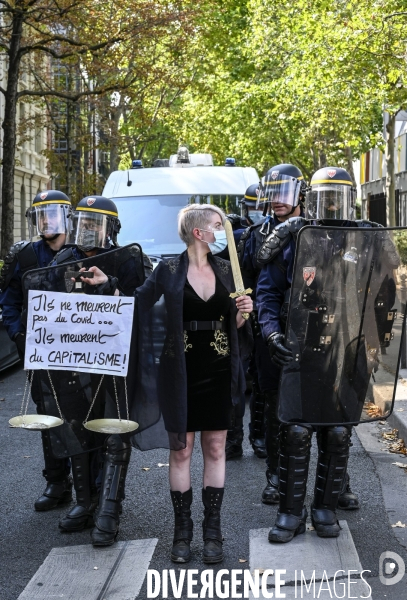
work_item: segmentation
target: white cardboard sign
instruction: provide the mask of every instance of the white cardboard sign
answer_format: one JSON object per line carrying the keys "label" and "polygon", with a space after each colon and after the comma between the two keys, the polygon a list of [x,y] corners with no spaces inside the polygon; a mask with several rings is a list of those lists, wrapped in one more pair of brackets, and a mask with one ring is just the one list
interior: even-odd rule
{"label": "white cardboard sign", "polygon": [[67,370],[123,376],[127,375],[134,306],[134,298],[121,296],[103,296],[30,290],[28,301],[27,335],[24,368],[28,370],[37,369]]}

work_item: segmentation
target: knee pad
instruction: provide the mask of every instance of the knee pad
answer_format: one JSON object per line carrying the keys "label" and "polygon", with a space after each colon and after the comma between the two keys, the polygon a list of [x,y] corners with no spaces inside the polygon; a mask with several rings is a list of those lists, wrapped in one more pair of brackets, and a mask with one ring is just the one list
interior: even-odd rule
{"label": "knee pad", "polygon": [[124,441],[119,434],[115,434],[108,436],[105,442],[105,451],[111,455],[126,454],[131,452],[131,445],[129,441]]}
{"label": "knee pad", "polygon": [[283,425],[280,429],[280,444],[281,452],[292,454],[292,453],[304,455],[309,452],[311,444],[312,432],[312,428],[302,425]]}
{"label": "knee pad", "polygon": [[351,444],[350,440],[351,438],[351,429],[346,426],[343,425],[339,426],[331,426],[322,428],[319,434],[320,442],[320,451],[326,452],[332,454],[343,454],[349,452],[349,448]]}

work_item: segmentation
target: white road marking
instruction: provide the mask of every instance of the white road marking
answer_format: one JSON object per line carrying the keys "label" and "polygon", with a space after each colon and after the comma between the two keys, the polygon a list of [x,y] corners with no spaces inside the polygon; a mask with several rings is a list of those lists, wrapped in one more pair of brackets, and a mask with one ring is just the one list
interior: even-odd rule
{"label": "white road marking", "polygon": [[[264,570],[269,569],[286,571],[279,577],[286,583],[281,588],[281,593],[286,593],[286,600],[297,598],[319,598],[323,600],[338,597],[362,597],[369,598],[369,587],[361,580],[357,581],[363,569],[348,526],[346,521],[340,521],[342,530],[338,538],[325,539],[318,537],[315,531],[307,529],[305,534],[300,535],[287,544],[272,544],[268,542],[268,529],[250,530],[250,572],[252,573],[257,569]],[[301,578],[302,574],[309,588],[309,594],[303,582],[301,596]],[[271,575],[268,579],[268,584],[274,587],[275,577]],[[348,584],[348,571],[354,571],[350,575],[350,581],[358,582]],[[314,577],[315,584],[315,594],[313,584],[309,587],[309,582]],[[333,582],[336,572],[336,597]],[[369,573],[365,573],[367,582]],[[297,581],[297,590],[294,588]],[[251,594],[250,598],[257,597]],[[259,598],[266,597],[261,594]]]}
{"label": "white road marking", "polygon": [[54,548],[23,591],[17,600],[46,600],[62,598],[66,600],[106,600],[133,600],[137,597],[142,585],[158,540],[153,539],[119,542],[107,548],[94,548],[90,545],[73,546],[58,548]]}

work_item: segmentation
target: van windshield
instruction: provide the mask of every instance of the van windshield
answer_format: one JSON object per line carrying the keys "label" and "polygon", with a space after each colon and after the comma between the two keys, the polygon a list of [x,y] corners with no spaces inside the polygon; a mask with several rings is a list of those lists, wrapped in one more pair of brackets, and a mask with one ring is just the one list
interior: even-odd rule
{"label": "van windshield", "polygon": [[243,196],[213,195],[168,195],[113,198],[118,210],[121,227],[117,242],[122,246],[135,242],[139,243],[146,254],[163,256],[179,254],[185,250],[185,244],[180,240],[177,230],[177,217],[179,210],[189,204],[195,203],[204,204],[213,204],[223,209],[226,214],[231,213],[241,214],[239,202],[243,197]]}

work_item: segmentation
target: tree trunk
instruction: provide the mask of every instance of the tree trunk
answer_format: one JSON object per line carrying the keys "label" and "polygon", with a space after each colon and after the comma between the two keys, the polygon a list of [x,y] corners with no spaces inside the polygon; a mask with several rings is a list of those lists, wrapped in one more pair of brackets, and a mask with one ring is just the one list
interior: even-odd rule
{"label": "tree trunk", "polygon": [[122,106],[120,105],[112,109],[111,118],[111,126],[110,149],[110,173],[118,170],[119,164],[119,124],[122,113]]}
{"label": "tree trunk", "polygon": [[353,184],[356,189],[357,186],[353,167],[353,158],[352,151],[351,147],[347,146],[345,148],[345,153],[347,164],[347,170],[349,174],[351,177]]}
{"label": "tree trunk", "polygon": [[7,87],[5,97],[5,107],[4,120],[2,126],[4,131],[3,142],[3,156],[2,167],[3,171],[2,192],[1,244],[1,256],[4,257],[7,253],[10,247],[14,242],[14,237],[13,233],[14,225],[14,187],[15,165],[16,139],[16,117],[18,93],[18,88],[19,72],[21,60],[20,49],[23,21],[23,13],[16,13],[13,18],[11,42],[8,55],[9,59]]}
{"label": "tree trunk", "polygon": [[395,165],[394,160],[395,138],[395,127],[397,112],[393,114],[389,114],[389,119],[386,125],[387,140],[386,143],[386,165],[387,169],[386,176],[386,215],[387,227],[391,227],[396,226],[395,203]]}

